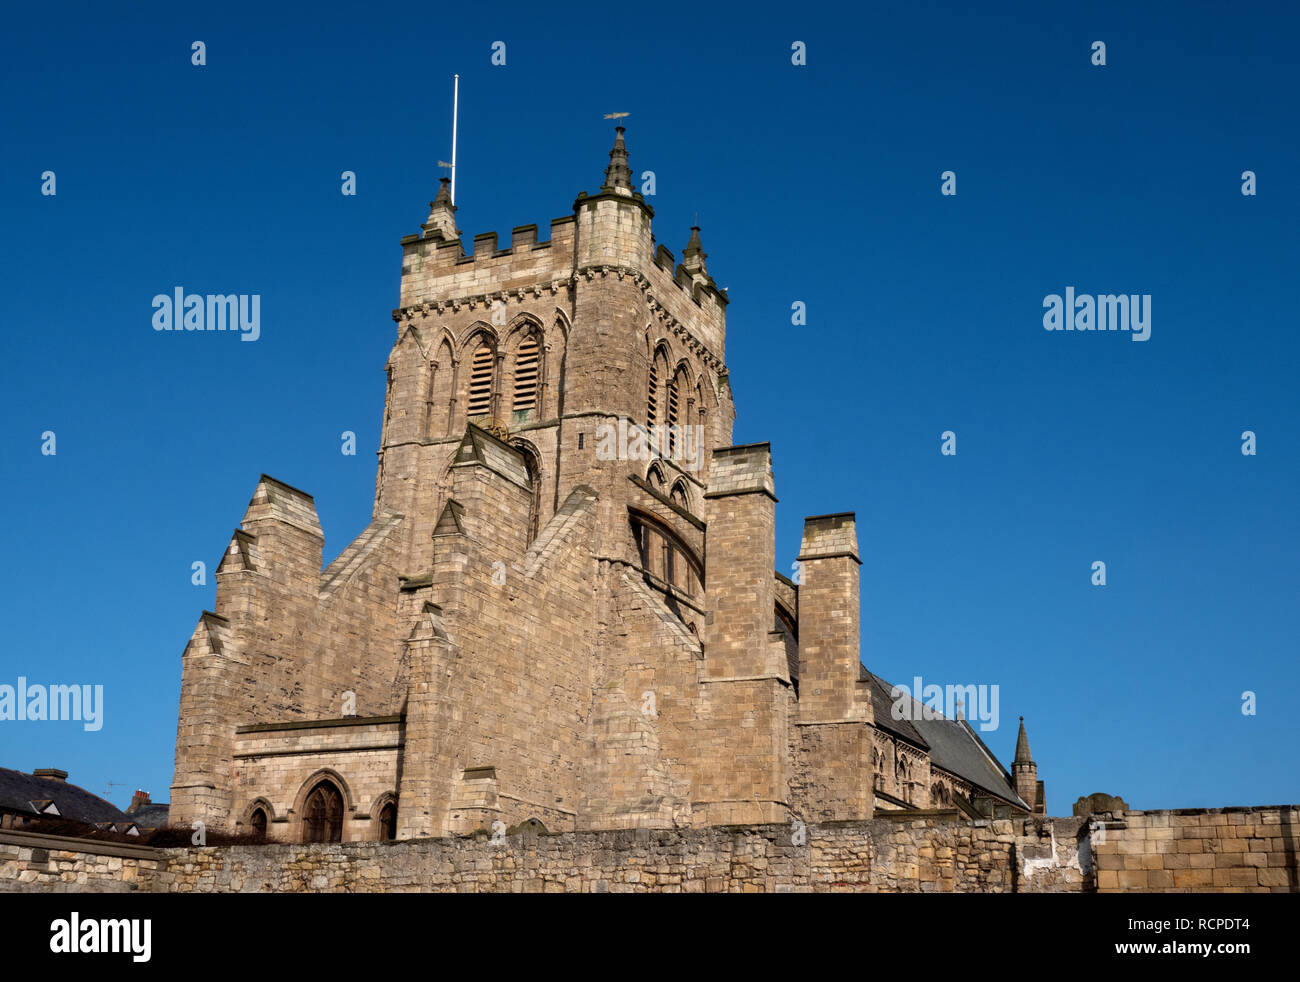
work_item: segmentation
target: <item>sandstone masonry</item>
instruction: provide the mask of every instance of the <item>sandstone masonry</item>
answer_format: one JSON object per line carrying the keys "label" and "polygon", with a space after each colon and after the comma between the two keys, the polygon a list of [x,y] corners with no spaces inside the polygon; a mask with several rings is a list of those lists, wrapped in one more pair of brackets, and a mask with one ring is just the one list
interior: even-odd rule
{"label": "sandstone masonry", "polygon": [[1298,806],[1119,813],[1089,819],[1026,817],[1003,820],[959,821],[944,813],[807,826],[799,843],[784,824],[669,830],[637,829],[544,834],[528,830],[494,840],[489,835],[403,841],[152,850],[0,831],[0,890],[191,892],[980,892],[1072,893],[1087,892],[1295,892],[1300,889]]}
{"label": "sandstone masonry", "polygon": [[[405,238],[371,524],[322,570],[324,535],[310,494],[263,474],[217,569],[216,610],[203,613],[184,652],[170,821],[261,835],[274,842],[349,842],[453,836],[532,823],[550,832],[863,821],[883,810],[949,809],[968,818],[1044,813],[1041,786],[1019,756],[1015,781],[962,719],[912,724],[891,719],[889,685],[864,670],[860,658],[858,529],[852,512],[818,516],[805,522],[798,585],[775,572],[776,483],[768,444],[731,445],[735,412],[725,356],[727,296],[708,273],[698,228],[693,228],[680,263],[651,233],[653,210],[633,188],[620,127],[601,188],[579,196],[542,242],[535,225],[516,227],[507,248],[482,234],[465,253],[445,181],[419,233]],[[632,427],[669,434],[650,459],[626,450],[610,455],[608,433]]]}

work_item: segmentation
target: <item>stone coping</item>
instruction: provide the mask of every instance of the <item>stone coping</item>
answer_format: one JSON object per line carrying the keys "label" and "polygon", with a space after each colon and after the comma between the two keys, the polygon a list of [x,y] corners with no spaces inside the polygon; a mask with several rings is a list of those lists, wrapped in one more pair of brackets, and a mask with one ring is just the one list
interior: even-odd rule
{"label": "stone coping", "polygon": [[313,720],[301,720],[259,724],[248,724],[236,727],[235,733],[239,734],[317,728],[328,728],[367,725],[379,725],[403,722],[404,717],[400,714],[372,717],[346,717],[335,719]]}
{"label": "stone coping", "polygon": [[162,854],[154,847],[66,836],[59,836],[13,829],[0,830],[0,844],[15,845],[23,848],[42,849],[53,851],[71,852],[139,859],[158,860]]}

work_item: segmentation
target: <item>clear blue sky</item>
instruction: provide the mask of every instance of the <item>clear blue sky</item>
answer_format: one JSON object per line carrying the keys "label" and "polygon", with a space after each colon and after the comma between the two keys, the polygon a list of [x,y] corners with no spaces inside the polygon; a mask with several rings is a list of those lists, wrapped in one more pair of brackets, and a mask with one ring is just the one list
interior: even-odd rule
{"label": "clear blue sky", "polygon": [[[779,495],[777,561],[788,574],[805,515],[856,510],[862,558],[862,659],[887,680],[1000,685],[1001,728],[985,739],[1008,762],[1023,713],[1052,814],[1068,814],[1075,797],[1101,790],[1147,808],[1299,801],[1298,407],[1298,16],[1293,5],[1029,4],[965,11],[925,5],[631,5],[508,13],[499,5],[211,5],[196,14],[165,5],[13,7],[0,40],[3,366],[0,502],[8,542],[0,572],[0,679],[105,685],[105,726],[91,734],[75,723],[0,722],[0,767],[65,767],[74,781],[124,804],[135,786],[169,796],[182,649],[216,588],[189,583],[195,559],[214,569],[262,471],[315,494],[330,560],[368,523],[402,236],[417,231],[449,150],[451,73],[462,74],[458,222],[471,235],[568,215],[577,192],[599,187],[613,132],[601,114],[626,110],[633,173],[656,171],[656,237],[680,255],[697,210],[712,274],[731,291],[727,356],[738,404],[735,442],[771,441]],[[151,297],[174,290],[261,294],[261,340],[153,332]],[[1152,338],[1043,331],[1042,298],[1065,290],[1152,295]],[[941,431],[957,433],[958,456],[940,456]],[[341,430],[357,432],[357,456],[339,453]],[[340,195],[341,171],[357,172],[358,195]],[[956,171],[957,196],[940,195],[942,171]],[[206,42],[207,66],[191,66],[191,41]],[[1090,65],[1092,41],[1107,43],[1107,66]],[[807,66],[791,66],[791,42],[807,43]],[[1258,195],[1241,195],[1242,171],[1257,172]],[[807,303],[807,326],[790,324],[793,301]],[[1258,455],[1240,453],[1245,429],[1257,432]],[[44,430],[57,433],[57,456],[40,454]],[[1257,693],[1257,716],[1241,714],[1243,691]],[[57,196],[40,195],[45,170],[56,172]],[[1107,563],[1107,586],[1090,583],[1095,560]],[[495,40],[506,42],[506,66],[490,65]]]}

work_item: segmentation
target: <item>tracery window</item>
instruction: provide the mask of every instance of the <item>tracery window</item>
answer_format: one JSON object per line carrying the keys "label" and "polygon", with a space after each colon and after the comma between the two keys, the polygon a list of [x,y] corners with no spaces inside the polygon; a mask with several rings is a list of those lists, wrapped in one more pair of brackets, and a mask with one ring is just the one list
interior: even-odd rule
{"label": "tracery window", "polygon": [[342,796],[338,788],[330,780],[321,780],[309,794],[304,804],[304,841],[309,843],[342,841],[342,833],[344,805]]}
{"label": "tracery window", "polygon": [[634,520],[634,532],[640,552],[643,569],[653,577],[689,596],[702,594],[701,574],[698,565],[681,544],[658,527],[650,523]]}

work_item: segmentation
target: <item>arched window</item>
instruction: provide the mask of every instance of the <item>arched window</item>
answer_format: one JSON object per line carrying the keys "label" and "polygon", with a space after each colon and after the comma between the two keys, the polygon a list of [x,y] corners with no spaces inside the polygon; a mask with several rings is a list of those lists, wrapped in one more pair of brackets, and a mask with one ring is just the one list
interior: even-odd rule
{"label": "arched window", "polygon": [[512,411],[517,414],[531,414],[536,409],[540,358],[540,347],[536,336],[529,336],[522,341],[516,353]]}
{"label": "arched window", "polygon": [[389,801],[384,804],[380,812],[379,819],[380,833],[383,840],[390,841],[397,839],[397,810],[395,802]]}
{"label": "arched window", "polygon": [[484,343],[475,350],[471,360],[468,413],[469,417],[483,416],[491,411],[494,365],[495,357],[492,348]]}
{"label": "arched window", "polygon": [[699,595],[702,591],[702,575],[697,562],[684,545],[656,524],[634,517],[633,525],[634,536],[641,554],[642,568],[653,577],[689,596]]}
{"label": "arched window", "polygon": [[680,365],[669,382],[667,394],[668,451],[671,458],[677,458],[682,448],[682,435],[680,427],[691,423],[688,413],[688,402],[690,398],[690,379],[685,365]]}
{"label": "arched window", "polygon": [[451,345],[444,339],[439,347],[436,358],[430,365],[429,397],[426,412],[426,437],[437,437],[449,434],[454,398],[453,378],[456,367]]}
{"label": "arched window", "polygon": [[308,796],[304,804],[304,842],[310,843],[342,841],[342,832],[344,807],[342,795],[338,788],[330,780],[321,780]]}
{"label": "arched window", "polygon": [[265,840],[267,831],[267,816],[266,812],[263,808],[259,807],[252,812],[250,819],[250,826],[255,837],[260,841]]}
{"label": "arched window", "polygon": [[670,500],[684,509],[689,510],[689,503],[684,482],[679,479],[674,485],[670,493]]}

